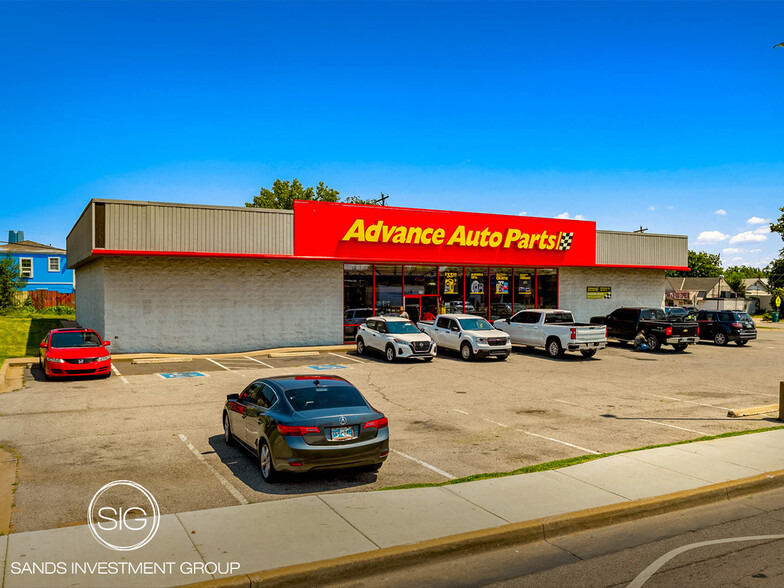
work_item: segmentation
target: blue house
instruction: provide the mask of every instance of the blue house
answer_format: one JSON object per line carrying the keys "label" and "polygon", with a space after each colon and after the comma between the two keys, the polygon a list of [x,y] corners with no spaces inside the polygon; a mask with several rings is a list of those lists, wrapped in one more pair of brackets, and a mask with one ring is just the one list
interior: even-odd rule
{"label": "blue house", "polygon": [[18,267],[24,282],[23,291],[46,290],[72,294],[75,290],[74,271],[66,268],[66,251],[47,245],[24,239],[24,233],[20,231],[9,231],[8,243],[0,246],[0,255],[10,255]]}

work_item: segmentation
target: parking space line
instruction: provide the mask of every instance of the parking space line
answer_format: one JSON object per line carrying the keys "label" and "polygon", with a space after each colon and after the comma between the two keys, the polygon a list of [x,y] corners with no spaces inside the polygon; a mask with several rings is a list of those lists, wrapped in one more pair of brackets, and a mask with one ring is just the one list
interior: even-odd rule
{"label": "parking space line", "polygon": [[218,472],[205,460],[203,455],[188,441],[186,436],[182,434],[178,434],[181,441],[186,444],[191,451],[208,469],[218,480],[232,495],[240,504],[245,505],[249,504],[249,501],[223,476]]}
{"label": "parking space line", "polygon": [[115,374],[115,375],[119,377],[124,384],[129,384],[128,380],[122,375],[113,363],[111,365],[112,370]]}
{"label": "parking space line", "polygon": [[210,358],[204,358],[216,365],[224,369],[224,370],[231,371],[230,368],[227,367]]}
{"label": "parking space line", "polygon": [[559,399],[552,399],[556,402],[558,402],[566,404],[583,408],[589,408],[582,405],[575,403]]}
{"label": "parking space line", "polygon": [[662,398],[680,402],[688,403],[696,405],[708,407],[715,408],[727,411],[731,409],[730,408],[693,401],[672,397],[661,395],[654,394],[650,393],[641,393],[649,396]]}
{"label": "parking space line", "polygon": [[345,358],[362,364],[366,363],[366,362],[347,355],[348,354],[338,354],[330,352],[328,353],[336,357]]}
{"label": "parking space line", "polygon": [[[588,449],[574,444],[549,437],[521,429],[514,428],[515,431],[528,435],[537,437],[574,448],[587,453],[598,455],[600,454],[600,452]],[[506,428],[510,428],[508,425],[482,417],[482,420]],[[464,414],[470,415],[470,413],[459,409],[453,408],[454,411]]]}
{"label": "parking space line", "polygon": [[415,462],[431,470],[448,479],[456,479],[456,477],[425,462],[416,458],[401,452],[394,449],[391,449],[392,452],[403,457]]}
{"label": "parking space line", "polygon": [[663,423],[656,421],[645,419],[634,419],[640,421],[658,425],[674,428],[690,432],[697,433],[703,436],[708,436],[709,433],[678,426],[666,423]]}
{"label": "parking space line", "polygon": [[269,364],[266,363],[249,356],[243,356],[250,360],[256,362],[265,366],[271,369],[274,369],[274,367]]}

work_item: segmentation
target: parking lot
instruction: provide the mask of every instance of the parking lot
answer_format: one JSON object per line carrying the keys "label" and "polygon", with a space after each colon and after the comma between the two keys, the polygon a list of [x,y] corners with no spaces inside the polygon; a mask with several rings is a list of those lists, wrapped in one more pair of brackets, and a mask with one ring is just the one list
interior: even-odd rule
{"label": "parking lot", "polygon": [[[338,352],[304,357],[272,358],[262,355],[205,358],[140,364],[117,360],[112,378],[45,382],[37,366],[27,371],[24,389],[0,395],[0,443],[15,448],[21,457],[13,523],[17,532],[86,523],[87,504],[99,487],[116,479],[130,479],[142,484],[154,494],[164,514],[318,493],[377,489],[406,483],[435,482],[484,472],[507,471],[523,466],[590,453],[602,453],[780,424],[772,414],[728,419],[727,409],[776,403],[779,381],[784,379],[784,331],[759,330],[759,339],[742,348],[701,343],[680,354],[668,348],[658,353],[634,353],[629,346],[611,345],[591,360],[572,353],[561,359],[548,359],[541,350],[516,349],[506,363],[494,359],[465,362],[455,355],[441,355],[430,364],[417,361],[389,364],[383,358]],[[262,480],[255,458],[238,448],[224,445],[220,412],[228,393],[238,392],[254,378],[292,373],[341,375],[353,383],[390,420],[391,454],[380,472],[336,471],[291,477],[270,486]]]}

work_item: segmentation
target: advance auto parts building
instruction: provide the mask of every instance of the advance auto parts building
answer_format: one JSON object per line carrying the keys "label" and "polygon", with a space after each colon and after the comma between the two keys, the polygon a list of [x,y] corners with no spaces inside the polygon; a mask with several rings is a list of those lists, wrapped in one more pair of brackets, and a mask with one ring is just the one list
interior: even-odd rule
{"label": "advance auto parts building", "polygon": [[90,202],[67,237],[67,262],[76,272],[76,309],[78,322],[112,341],[114,352],[218,353],[288,346],[333,344],[350,341],[358,323],[373,313],[399,313],[404,306],[413,320],[444,311],[467,312],[491,319],[504,318],[525,307],[570,309],[581,322],[624,305],[663,306],[665,291],[664,269],[686,269],[687,238],[682,236],[596,231],[595,222],[313,202],[296,202],[293,211],[97,199]]}

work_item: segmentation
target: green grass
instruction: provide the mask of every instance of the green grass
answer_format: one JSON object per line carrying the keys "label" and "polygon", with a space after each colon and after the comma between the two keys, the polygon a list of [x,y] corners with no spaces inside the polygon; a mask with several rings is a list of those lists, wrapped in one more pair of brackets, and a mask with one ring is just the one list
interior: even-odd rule
{"label": "green grass", "polygon": [[65,315],[58,317],[51,315],[15,316],[19,313],[14,313],[10,315],[0,315],[0,366],[7,358],[33,356],[37,358],[39,351],[39,344],[49,330],[61,327],[61,319],[73,319],[73,315]]}
{"label": "green grass", "polygon": [[711,436],[705,436],[689,440],[657,445],[653,445],[609,453],[585,455],[527,466],[510,471],[479,474],[436,483],[415,483],[381,488],[380,491],[403,489],[433,487],[437,487],[468,482],[550,470],[561,468],[615,455],[650,449],[687,444],[697,442],[775,430],[784,429],[783,425],[746,431],[734,431]]}

